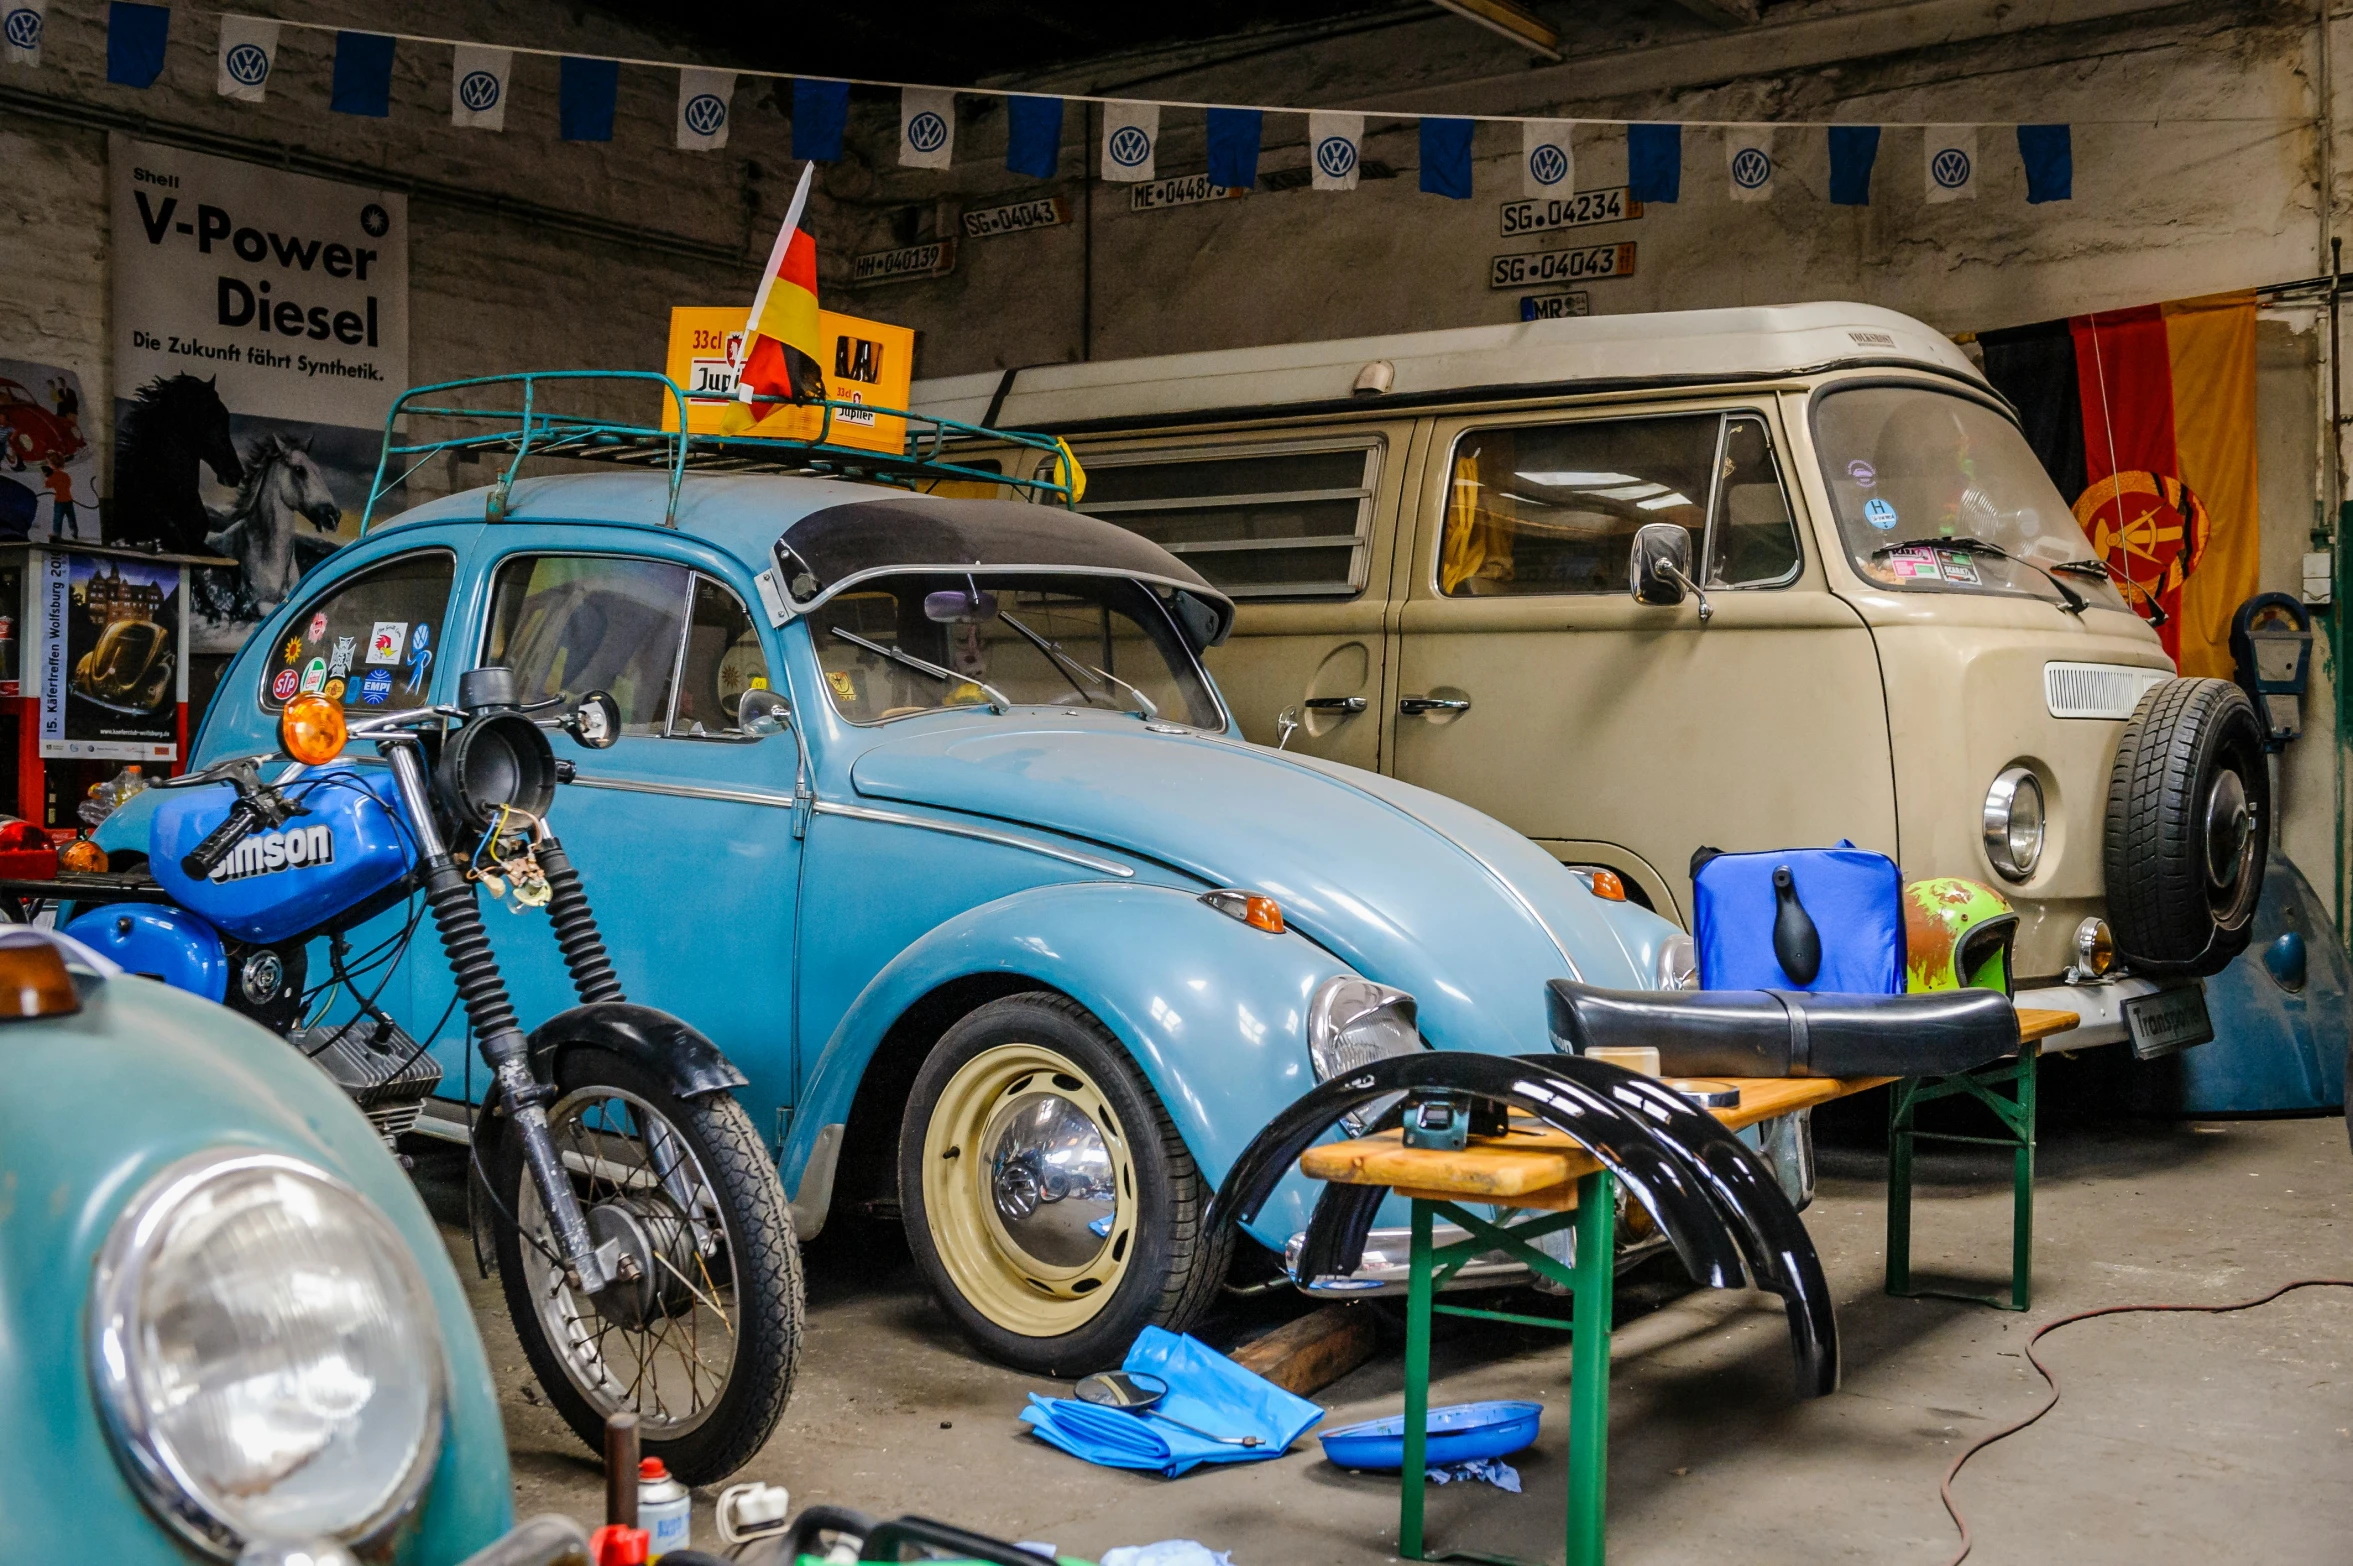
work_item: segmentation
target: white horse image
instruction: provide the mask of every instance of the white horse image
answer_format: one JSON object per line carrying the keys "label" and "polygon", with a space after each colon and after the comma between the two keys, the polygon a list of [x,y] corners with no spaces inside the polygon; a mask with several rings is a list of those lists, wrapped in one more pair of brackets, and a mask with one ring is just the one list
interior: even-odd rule
{"label": "white horse image", "polygon": [[341,523],[341,510],[305,444],[280,434],[266,435],[245,453],[245,475],[232,505],[214,518],[221,526],[206,536],[207,547],[240,562],[242,612],[237,618],[260,618],[284,600],[310,567],[339,547],[336,540],[297,529],[300,520],[331,536]]}

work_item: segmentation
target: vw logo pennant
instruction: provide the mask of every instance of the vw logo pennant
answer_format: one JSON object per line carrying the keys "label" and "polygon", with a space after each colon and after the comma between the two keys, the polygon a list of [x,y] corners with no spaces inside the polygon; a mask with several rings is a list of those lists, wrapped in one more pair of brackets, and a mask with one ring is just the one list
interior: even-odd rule
{"label": "vw logo pennant", "polygon": [[1924,134],[1925,200],[1932,204],[1976,198],[1977,135],[1975,126],[1930,126]]}
{"label": "vw logo pennant", "polygon": [[1771,198],[1776,168],[1771,127],[1737,126],[1728,128],[1724,134],[1731,199],[1741,202],[1763,202]]}
{"label": "vw logo pennant", "polygon": [[216,88],[218,95],[238,101],[257,103],[264,101],[281,25],[271,20],[226,14],[221,17]]}
{"label": "vw logo pennant", "polygon": [[455,48],[452,72],[451,121],[454,126],[501,131],[508,98],[512,57],[510,50],[461,43]]}
{"label": "vw logo pennant", "polygon": [[1312,163],[1312,188],[1320,190],[1353,190],[1358,185],[1364,117],[1357,114],[1316,112],[1310,114],[1308,139]]}
{"label": "vw logo pennant", "polygon": [[1522,122],[1524,194],[1531,198],[1568,196],[1575,191],[1575,178],[1572,133],[1574,122],[1558,120],[1533,120]]}
{"label": "vw logo pennant", "polygon": [[1107,181],[1135,183],[1155,179],[1155,151],[1159,122],[1159,104],[1115,102],[1105,105],[1101,177]]}
{"label": "vw logo pennant", "polygon": [[948,90],[910,87],[902,90],[899,159],[900,166],[942,169],[952,166],[954,135],[954,94]]}
{"label": "vw logo pennant", "polygon": [[727,146],[730,117],[729,107],[737,76],[734,72],[701,68],[681,68],[674,144],[681,150],[714,151]]}

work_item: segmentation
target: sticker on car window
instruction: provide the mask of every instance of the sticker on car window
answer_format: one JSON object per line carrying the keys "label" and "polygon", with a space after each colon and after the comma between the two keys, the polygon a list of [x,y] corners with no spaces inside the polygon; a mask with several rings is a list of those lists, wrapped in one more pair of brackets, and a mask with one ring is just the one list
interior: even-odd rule
{"label": "sticker on car window", "polygon": [[365,662],[372,666],[393,666],[398,664],[406,638],[408,626],[406,621],[375,621]]}
{"label": "sticker on car window", "polygon": [[384,669],[376,669],[369,672],[361,682],[360,698],[363,703],[371,706],[383,704],[391,694],[393,681],[391,673]]}
{"label": "sticker on car window", "polygon": [[1883,498],[1874,496],[1865,501],[1862,513],[1865,521],[1874,528],[1884,531],[1894,529],[1898,522],[1897,507]]}
{"label": "sticker on car window", "polygon": [[1981,579],[1976,566],[1965,552],[1946,550],[1939,552],[1939,561],[1945,581],[1966,585],[1981,585]]}
{"label": "sticker on car window", "polygon": [[827,671],[827,679],[833,690],[843,701],[856,703],[859,699],[852,671],[842,670]]}
{"label": "sticker on car window", "polygon": [[1869,489],[1875,487],[1876,475],[1873,465],[1867,461],[1858,458],[1851,461],[1847,466],[1847,471],[1851,480],[1860,488]]}
{"label": "sticker on car window", "polygon": [[317,694],[322,692],[327,678],[327,663],[323,657],[313,657],[305,667],[301,682],[301,691],[306,694]]}
{"label": "sticker on car window", "polygon": [[1894,551],[1888,558],[1888,567],[1898,579],[1931,581],[1945,579],[1937,558],[1938,552],[1930,547],[1914,547]]}
{"label": "sticker on car window", "polygon": [[294,670],[285,669],[278,673],[273,683],[272,690],[274,698],[281,702],[287,701],[299,693],[299,679]]}

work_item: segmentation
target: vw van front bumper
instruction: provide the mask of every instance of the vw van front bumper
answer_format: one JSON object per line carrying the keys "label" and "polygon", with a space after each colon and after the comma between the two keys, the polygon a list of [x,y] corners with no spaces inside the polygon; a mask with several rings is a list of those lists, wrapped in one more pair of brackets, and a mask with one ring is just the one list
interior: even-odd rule
{"label": "vw van front bumper", "polygon": [[2078,1027],[2054,1038],[2045,1053],[2058,1053],[2129,1041],[2130,1031],[2123,1012],[2127,1001],[2173,989],[2202,988],[2202,979],[2157,979],[2129,976],[2112,979],[2054,983],[2018,991],[2013,998],[2018,1008],[2071,1011],[2081,1019]]}

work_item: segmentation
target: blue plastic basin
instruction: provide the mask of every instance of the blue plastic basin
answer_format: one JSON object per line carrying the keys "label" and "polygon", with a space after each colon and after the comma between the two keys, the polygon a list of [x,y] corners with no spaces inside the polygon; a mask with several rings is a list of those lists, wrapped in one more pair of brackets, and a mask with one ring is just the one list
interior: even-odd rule
{"label": "blue plastic basin", "polygon": [[[1431,1465],[1506,1456],[1530,1447],[1538,1436],[1543,1409],[1540,1403],[1521,1401],[1488,1401],[1435,1408],[1428,1410],[1426,1462]],[[1362,1470],[1397,1470],[1402,1469],[1405,1422],[1402,1414],[1324,1432],[1319,1438],[1328,1460],[1341,1467]]]}

